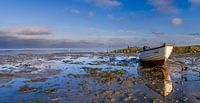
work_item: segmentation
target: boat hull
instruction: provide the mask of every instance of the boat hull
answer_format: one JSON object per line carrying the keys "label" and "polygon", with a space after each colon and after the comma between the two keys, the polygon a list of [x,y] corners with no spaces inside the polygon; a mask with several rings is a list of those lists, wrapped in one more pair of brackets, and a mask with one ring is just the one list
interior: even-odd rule
{"label": "boat hull", "polygon": [[142,64],[155,65],[164,65],[165,64],[165,60],[164,59],[162,60],[152,60],[146,61],[140,60],[140,62],[144,63]]}
{"label": "boat hull", "polygon": [[148,64],[157,65],[164,65],[167,61],[172,52],[173,48],[173,46],[169,45],[165,45],[155,48],[150,49],[140,52],[139,57],[141,62]]}

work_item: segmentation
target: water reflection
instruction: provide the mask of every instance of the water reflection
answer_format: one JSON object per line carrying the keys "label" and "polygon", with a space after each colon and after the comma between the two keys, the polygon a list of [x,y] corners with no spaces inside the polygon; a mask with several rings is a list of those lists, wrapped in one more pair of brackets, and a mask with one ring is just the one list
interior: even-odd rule
{"label": "water reflection", "polygon": [[159,94],[163,96],[165,96],[169,95],[172,91],[173,87],[172,86],[172,81],[170,75],[169,75],[171,68],[155,67],[149,67],[143,66],[139,66],[138,72],[139,76],[141,76],[142,79],[144,79],[145,83],[146,86]]}

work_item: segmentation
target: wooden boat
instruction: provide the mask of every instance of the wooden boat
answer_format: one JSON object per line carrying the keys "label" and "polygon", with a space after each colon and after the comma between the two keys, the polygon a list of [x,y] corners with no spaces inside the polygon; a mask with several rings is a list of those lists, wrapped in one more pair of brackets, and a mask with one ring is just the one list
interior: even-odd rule
{"label": "wooden boat", "polygon": [[164,65],[168,59],[171,54],[173,50],[173,45],[168,45],[164,43],[163,45],[159,47],[152,48],[146,49],[148,48],[142,48],[145,49],[141,52],[139,54],[140,61],[146,63],[156,65]]}

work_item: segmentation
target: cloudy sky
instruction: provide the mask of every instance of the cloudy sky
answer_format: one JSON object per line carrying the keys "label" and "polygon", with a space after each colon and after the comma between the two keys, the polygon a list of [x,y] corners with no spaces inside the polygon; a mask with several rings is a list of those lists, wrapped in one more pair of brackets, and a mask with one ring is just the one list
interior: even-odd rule
{"label": "cloudy sky", "polygon": [[139,46],[146,45],[159,45],[164,42],[170,43],[174,43],[177,45],[200,45],[200,0],[0,0],[0,48],[41,48],[56,47],[60,48],[75,47],[75,48],[82,47],[100,47],[98,48],[115,47]]}

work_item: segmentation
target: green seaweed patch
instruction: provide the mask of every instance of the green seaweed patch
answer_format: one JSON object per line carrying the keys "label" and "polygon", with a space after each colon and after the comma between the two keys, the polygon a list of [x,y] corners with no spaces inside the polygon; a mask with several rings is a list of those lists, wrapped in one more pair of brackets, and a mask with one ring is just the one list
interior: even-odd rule
{"label": "green seaweed patch", "polygon": [[48,78],[38,78],[34,79],[27,80],[24,82],[44,82],[48,80]]}
{"label": "green seaweed patch", "polygon": [[20,93],[35,92],[34,91],[38,90],[38,88],[36,87],[30,87],[27,85],[25,85],[21,87],[18,91]]}
{"label": "green seaweed patch", "polygon": [[125,73],[125,70],[114,70],[116,71],[111,71],[114,73],[118,75],[121,75]]}
{"label": "green seaweed patch", "polygon": [[119,76],[124,74],[125,72],[125,70],[114,70],[116,71],[103,72],[101,76],[99,77],[101,78],[97,78],[100,80],[105,82],[112,81],[110,80],[115,79]]}
{"label": "green seaweed patch", "polygon": [[95,72],[91,72],[91,71],[87,74],[75,74],[77,75],[72,74],[68,75],[68,77],[77,78],[92,78],[96,80],[104,83],[107,82],[114,80],[115,80],[125,73],[127,71],[123,70],[115,70],[113,71],[107,71]]}

